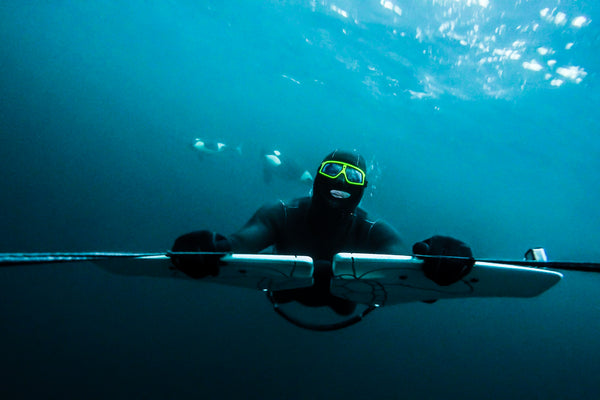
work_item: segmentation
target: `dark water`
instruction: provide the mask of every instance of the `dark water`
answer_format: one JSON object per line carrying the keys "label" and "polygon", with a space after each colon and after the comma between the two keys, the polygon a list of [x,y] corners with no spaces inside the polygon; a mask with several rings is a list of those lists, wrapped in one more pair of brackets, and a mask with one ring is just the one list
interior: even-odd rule
{"label": "dark water", "polygon": [[[292,182],[264,183],[259,150],[278,148],[312,171],[323,156],[335,147],[358,148],[377,166],[375,188],[362,203],[374,216],[384,217],[400,231],[408,244],[437,233],[454,235],[470,243],[476,256],[518,258],[529,247],[544,246],[552,259],[599,260],[600,220],[598,81],[600,39],[598,6],[594,1],[490,2],[455,1],[121,2],[104,1],[84,2],[4,1],[0,7],[0,164],[0,223],[3,229],[0,251],[164,251],[184,231],[206,228],[229,234],[241,225],[262,202],[306,194],[306,187]],[[274,314],[262,293],[183,282],[116,277],[85,264],[4,269],[0,271],[0,393],[7,398],[368,398],[477,398],[576,399],[596,397],[600,390],[596,372],[600,352],[597,291],[600,275],[567,272],[560,285],[534,299],[475,299],[401,305],[378,310],[357,326],[333,333],[313,333],[296,328]],[[242,155],[231,153],[201,159],[188,147],[196,136],[242,146]]]}

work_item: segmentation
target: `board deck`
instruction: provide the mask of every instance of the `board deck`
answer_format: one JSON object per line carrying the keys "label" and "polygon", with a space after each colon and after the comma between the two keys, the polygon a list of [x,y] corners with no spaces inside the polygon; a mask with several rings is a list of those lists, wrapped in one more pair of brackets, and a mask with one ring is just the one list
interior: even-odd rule
{"label": "board deck", "polygon": [[354,253],[339,253],[334,257],[332,291],[334,295],[363,304],[377,304],[381,306],[416,301],[426,301],[447,298],[476,297],[534,297],[549,289],[562,279],[562,273],[541,269],[478,261],[469,274],[456,283],[446,286],[439,286],[425,276],[421,268],[423,261],[411,256],[366,254]]}

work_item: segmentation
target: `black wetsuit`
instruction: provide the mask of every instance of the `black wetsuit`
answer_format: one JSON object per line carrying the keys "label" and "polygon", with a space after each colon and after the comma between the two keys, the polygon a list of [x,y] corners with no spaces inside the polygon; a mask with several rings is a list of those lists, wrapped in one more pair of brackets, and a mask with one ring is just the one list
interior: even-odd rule
{"label": "black wetsuit", "polygon": [[295,300],[309,306],[318,306],[327,305],[339,314],[348,315],[354,311],[355,304],[331,295],[329,290],[331,277],[331,262],[334,255],[340,252],[354,252],[388,254],[400,254],[403,250],[402,242],[396,230],[383,220],[371,221],[364,210],[357,208],[351,213],[337,215],[329,210],[316,207],[309,196],[286,202],[281,201],[261,207],[240,230],[228,238],[233,252],[257,253],[273,245],[276,254],[306,255],[313,258],[315,267],[314,275],[315,281],[314,287],[281,291],[274,293],[274,298],[279,304]]}
{"label": "black wetsuit", "polygon": [[403,251],[402,243],[396,230],[383,220],[371,221],[364,210],[358,208],[352,213],[340,217],[328,212],[320,212],[311,207],[311,197],[304,197],[287,202],[282,201],[261,207],[241,229],[229,237],[232,251],[257,253],[273,245],[275,253],[280,254],[307,255],[316,260],[332,261],[333,256],[340,252],[354,252],[388,254],[397,254]]}

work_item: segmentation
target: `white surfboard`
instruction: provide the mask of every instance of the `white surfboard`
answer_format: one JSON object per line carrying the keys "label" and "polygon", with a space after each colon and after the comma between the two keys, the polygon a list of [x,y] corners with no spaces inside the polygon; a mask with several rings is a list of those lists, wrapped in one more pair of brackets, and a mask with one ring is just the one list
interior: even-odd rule
{"label": "white surfboard", "polygon": [[439,286],[425,276],[421,268],[423,261],[411,256],[350,253],[339,253],[334,257],[333,266],[332,294],[361,304],[378,305],[382,306],[415,301],[425,301],[449,298],[480,297],[534,297],[549,289],[562,279],[562,274],[554,271],[505,264],[477,261],[469,274],[456,283],[446,286]]}
{"label": "white surfboard", "polygon": [[[425,301],[449,298],[484,297],[532,297],[543,293],[561,280],[562,274],[544,269],[481,261],[476,262],[471,272],[459,281],[449,286],[439,286],[425,276],[421,268],[422,260],[411,256],[349,253],[339,253],[334,258],[332,266],[331,294],[361,304],[382,306],[415,301]],[[223,264],[217,277],[210,276],[196,281],[271,291],[309,287],[314,283],[312,258],[305,256],[261,254],[228,254],[220,253]],[[191,279],[173,266],[168,253],[22,253],[18,254],[0,254],[0,266],[90,261],[102,269],[114,274],[128,276]],[[528,262],[529,264],[542,266],[563,264],[548,262]],[[573,267],[573,263],[565,263],[568,268],[590,268],[591,263]],[[207,254],[203,253],[185,253],[190,254]]]}
{"label": "white surfboard", "polygon": [[[308,287],[313,284],[313,263],[312,258],[306,256],[259,254],[226,254],[220,259],[223,264],[219,269],[219,273],[217,277],[209,276],[201,279],[202,282],[215,283],[232,286],[249,288],[261,290],[281,290]],[[132,258],[119,260],[115,258],[98,260],[93,261],[98,267],[115,274],[131,276],[161,277],[169,277],[187,279],[192,279],[174,267],[168,255],[158,255]]]}

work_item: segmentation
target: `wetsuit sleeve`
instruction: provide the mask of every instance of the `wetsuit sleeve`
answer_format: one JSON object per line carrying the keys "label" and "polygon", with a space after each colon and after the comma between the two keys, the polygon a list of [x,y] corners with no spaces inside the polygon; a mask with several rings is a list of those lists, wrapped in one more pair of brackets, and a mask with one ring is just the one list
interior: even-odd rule
{"label": "wetsuit sleeve", "polygon": [[238,252],[257,253],[274,244],[279,233],[281,225],[284,219],[284,208],[283,203],[279,202],[274,204],[266,205],[260,208],[240,230],[229,236],[229,240],[231,244],[233,252]]}
{"label": "wetsuit sleeve", "polygon": [[382,220],[377,220],[370,229],[368,240],[369,248],[369,252],[381,254],[408,254],[407,249],[400,237],[399,233],[389,224]]}

